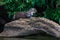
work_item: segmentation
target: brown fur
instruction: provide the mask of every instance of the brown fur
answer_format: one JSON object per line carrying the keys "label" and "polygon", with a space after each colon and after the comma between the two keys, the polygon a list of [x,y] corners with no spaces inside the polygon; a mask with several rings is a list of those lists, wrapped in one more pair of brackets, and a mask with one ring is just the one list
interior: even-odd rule
{"label": "brown fur", "polygon": [[17,20],[15,19],[24,18],[26,17],[24,13],[25,12],[19,12],[15,14],[13,18],[13,19]]}
{"label": "brown fur", "polygon": [[27,17],[26,14],[31,14],[32,16],[32,13],[36,13],[37,12],[35,8],[32,8],[26,12],[18,12],[13,16],[13,20],[15,20],[21,18],[26,18]]}

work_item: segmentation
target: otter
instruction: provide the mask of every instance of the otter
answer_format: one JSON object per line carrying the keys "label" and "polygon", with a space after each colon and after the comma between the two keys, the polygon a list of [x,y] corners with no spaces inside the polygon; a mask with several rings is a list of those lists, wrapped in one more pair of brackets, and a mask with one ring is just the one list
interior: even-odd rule
{"label": "otter", "polygon": [[28,18],[32,17],[33,14],[37,12],[38,11],[34,8],[29,9],[27,12],[17,12],[17,13],[13,15],[13,20],[16,20],[20,18]]}

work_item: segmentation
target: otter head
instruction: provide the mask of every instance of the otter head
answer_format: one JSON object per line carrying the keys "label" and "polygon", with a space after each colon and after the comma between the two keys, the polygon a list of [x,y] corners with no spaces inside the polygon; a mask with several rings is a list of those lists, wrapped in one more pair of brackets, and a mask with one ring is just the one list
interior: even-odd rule
{"label": "otter head", "polygon": [[38,11],[34,8],[32,8],[28,10],[27,13],[33,14],[37,12]]}
{"label": "otter head", "polygon": [[26,17],[32,17],[35,12],[36,14],[37,10],[34,8],[29,9],[26,13]]}

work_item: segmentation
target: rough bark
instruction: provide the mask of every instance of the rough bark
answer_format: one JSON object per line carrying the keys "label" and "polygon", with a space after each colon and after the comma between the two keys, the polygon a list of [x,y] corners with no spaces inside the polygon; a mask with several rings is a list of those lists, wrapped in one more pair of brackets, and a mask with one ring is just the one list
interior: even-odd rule
{"label": "rough bark", "polygon": [[40,17],[33,17],[31,18],[26,19],[28,18],[21,19],[23,18],[21,18],[18,20],[13,21],[6,24],[3,32],[1,33],[0,34],[1,37],[10,37],[21,36],[25,36],[33,34],[40,33],[40,31],[43,31],[50,35],[54,36],[59,38],[60,36],[60,25],[48,19]]}

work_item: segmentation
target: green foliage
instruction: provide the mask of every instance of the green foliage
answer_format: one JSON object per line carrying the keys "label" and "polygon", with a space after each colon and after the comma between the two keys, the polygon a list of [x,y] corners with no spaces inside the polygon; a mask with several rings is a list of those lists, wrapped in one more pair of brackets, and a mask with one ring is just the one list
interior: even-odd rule
{"label": "green foliage", "polygon": [[[47,7],[44,12],[43,10],[42,13],[39,14],[39,15],[40,18],[40,16],[43,12],[43,16],[41,16],[55,21],[59,23],[60,23],[60,5],[59,7],[57,6],[57,8],[54,8],[54,2],[55,4],[56,5],[60,4],[60,1],[59,3],[60,0],[4,0],[2,1],[5,3],[5,7],[8,11],[9,18],[12,18],[10,17],[16,13],[16,12],[21,11],[26,11],[31,8],[35,6],[36,4],[38,7],[42,7],[42,5],[48,6]],[[38,16],[38,15],[34,14],[34,16]]]}
{"label": "green foliage", "polygon": [[16,12],[21,11],[26,11],[32,7],[34,7],[35,3],[36,3],[39,8],[41,6],[46,3],[45,2],[44,0],[3,0],[3,2],[7,3],[5,4],[5,8],[8,10],[9,18],[10,18],[12,14],[13,16]]}
{"label": "green foliage", "polygon": [[27,9],[28,8],[29,8],[33,7],[34,3],[35,0],[6,0],[3,2],[6,2],[6,8],[10,11],[23,11]]}
{"label": "green foliage", "polygon": [[13,16],[16,12],[21,11],[27,11],[29,8],[34,7],[35,0],[5,0],[3,1],[7,4],[5,4],[5,8],[8,10],[9,18],[10,18],[12,14]]}
{"label": "green foliage", "polygon": [[[57,6],[57,8],[55,9],[52,8],[52,7],[49,7],[43,12],[44,13],[44,16],[43,17],[50,19],[58,23],[60,23],[60,6],[58,6],[58,4],[60,5],[59,2],[56,3]],[[52,6],[52,4],[50,6]],[[56,2],[56,1],[55,1]]]}
{"label": "green foliage", "polygon": [[53,20],[59,23],[60,18],[58,17],[60,17],[60,13],[58,13],[58,10],[54,10],[50,8],[48,9],[44,12],[44,16],[43,17]]}

